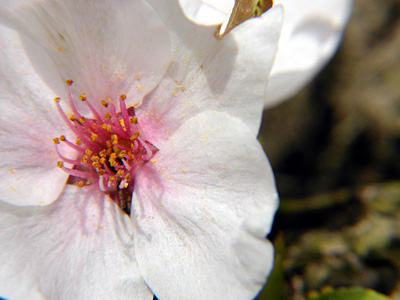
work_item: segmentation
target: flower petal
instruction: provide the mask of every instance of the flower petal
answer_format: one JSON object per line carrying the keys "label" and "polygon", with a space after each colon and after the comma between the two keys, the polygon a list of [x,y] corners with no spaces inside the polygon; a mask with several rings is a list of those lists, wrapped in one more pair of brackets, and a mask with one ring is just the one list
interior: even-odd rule
{"label": "flower petal", "polygon": [[[330,1],[310,0],[274,0],[274,5],[281,4],[284,8],[284,21],[276,59],[271,72],[265,99],[265,108],[275,105],[298,92],[303,87],[318,73],[335,52],[341,38],[344,27],[350,16],[353,4],[353,0],[334,0]],[[183,9],[188,18],[199,24],[209,25],[222,23],[228,19],[235,0],[200,0],[196,1],[188,0],[180,0]],[[207,14],[202,12],[207,10]]]}
{"label": "flower petal", "polygon": [[257,134],[261,118],[262,105],[265,89],[265,85],[275,54],[283,17],[281,7],[275,7],[259,18],[255,18],[237,27],[221,39],[214,38],[215,27],[198,26],[184,18],[177,3],[173,2],[150,0],[154,5],[159,4],[157,9],[171,34],[173,53],[172,62],[168,70],[167,75],[159,87],[145,98],[143,111],[161,114],[174,119],[169,122],[173,124],[179,123],[206,109],[224,111],[242,120]]}
{"label": "flower petal", "polygon": [[267,89],[266,98],[266,107],[272,106],[293,95],[308,83],[322,68],[335,52],[341,39],[344,27],[350,16],[352,8],[352,0],[334,0],[330,1],[310,0],[276,0],[273,5],[282,4],[285,11],[285,18],[276,59],[272,69]]}
{"label": "flower petal", "polygon": [[208,111],[196,116],[184,123],[166,143],[160,146],[160,150],[136,177],[132,206],[132,218],[135,229],[134,237],[137,259],[142,276],[155,294],[161,299],[191,299],[194,294],[196,299],[250,299],[259,291],[272,267],[273,253],[272,247],[265,237],[269,231],[278,202],[272,171],[261,147],[253,134],[243,122],[224,113]]}
{"label": "flower petal", "polygon": [[8,299],[18,300],[35,299],[152,299],[152,295],[140,275],[134,254],[131,223],[128,217],[104,194],[95,190],[89,191],[68,185],[60,198],[51,205],[44,207],[17,207],[0,202],[0,222],[4,225],[0,233],[0,295]]}
{"label": "flower petal", "polygon": [[192,21],[202,25],[215,25],[222,24],[226,20],[229,15],[233,5],[234,1],[230,0],[217,0],[219,1],[211,0],[179,0],[179,2],[185,15]]}
{"label": "flower petal", "polygon": [[[126,94],[131,104],[138,104],[142,101],[142,97],[157,85],[164,75],[170,60],[170,42],[168,33],[153,9],[144,0],[119,1],[117,6],[113,0],[90,1],[77,0],[59,1],[6,1],[0,12],[3,19],[11,26],[16,28],[39,44],[42,49],[27,47],[32,61],[44,58],[43,48],[48,55],[48,60],[56,65],[59,73],[57,77],[60,83],[69,78],[74,80],[78,88],[73,89],[78,93],[85,92],[89,99],[99,100],[107,98],[116,99],[122,93]],[[39,73],[50,82],[49,75],[36,68]]]}
{"label": "flower petal", "polygon": [[50,203],[57,199],[63,188],[68,176],[56,167],[57,156],[51,139],[64,131],[60,130],[63,126],[59,118],[53,100],[54,94],[34,71],[22,48],[18,34],[14,31],[0,25],[0,46],[2,54],[0,58],[0,99],[2,106],[0,117],[0,200],[16,205],[42,205]]}

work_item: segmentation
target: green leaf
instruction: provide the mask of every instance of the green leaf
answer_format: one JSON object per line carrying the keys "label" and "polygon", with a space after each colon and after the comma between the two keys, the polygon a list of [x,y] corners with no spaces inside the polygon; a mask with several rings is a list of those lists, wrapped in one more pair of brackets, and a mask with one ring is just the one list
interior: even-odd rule
{"label": "green leaf", "polygon": [[335,290],[324,290],[321,294],[317,295],[310,295],[306,300],[390,300],[392,299],[384,295],[378,293],[372,290],[358,287],[353,288],[342,288]]}

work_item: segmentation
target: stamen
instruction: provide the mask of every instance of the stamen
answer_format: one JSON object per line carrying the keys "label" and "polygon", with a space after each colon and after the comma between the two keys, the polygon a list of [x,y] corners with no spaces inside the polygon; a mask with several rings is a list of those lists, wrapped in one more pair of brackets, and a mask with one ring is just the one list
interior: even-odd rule
{"label": "stamen", "polygon": [[113,103],[109,103],[111,118],[112,123],[119,129],[119,133],[122,135],[126,136],[128,139],[129,137],[123,128],[118,120],[118,118],[115,109],[115,105],[114,107]]}
{"label": "stamen", "polygon": [[125,103],[126,95],[122,94],[120,96],[120,102],[119,100],[121,112],[124,124],[129,136],[131,134],[130,129],[130,120],[126,107]]}
{"label": "stamen", "polygon": [[[117,112],[116,107],[110,98],[106,100],[100,100],[101,105],[105,108],[103,112],[96,110],[83,92],[79,97],[82,102],[87,105],[95,119],[81,115],[74,103],[71,91],[72,80],[66,80],[68,91],[69,104],[73,114],[68,117],[61,107],[59,96],[54,99],[58,111],[62,119],[76,136],[75,144],[71,142],[63,135],[53,139],[57,153],[61,160],[57,162],[57,166],[73,177],[81,178],[82,180],[73,179],[75,186],[82,187],[97,183],[100,190],[109,194],[116,203],[129,214],[131,194],[134,188],[134,176],[140,166],[146,163],[157,153],[158,149],[149,142],[140,137],[140,128],[134,107],[126,107],[126,95],[121,94],[119,98],[119,112]],[[59,146],[61,142],[78,153],[78,157],[73,159],[62,155]],[[72,166],[71,168],[65,167],[64,163]]]}
{"label": "stamen", "polygon": [[79,146],[74,144],[75,143],[72,143],[65,138],[65,136],[61,135],[63,136],[60,136],[59,140],[68,145],[68,146],[81,153],[85,153],[84,149]]}
{"label": "stamen", "polygon": [[94,173],[86,171],[79,171],[81,170],[67,168],[63,166],[62,169],[65,172],[76,177],[85,178],[90,178],[97,179],[98,177],[97,173]]}
{"label": "stamen", "polygon": [[130,138],[131,140],[135,140],[139,137],[140,133],[136,131],[137,132],[134,132],[132,136]]}
{"label": "stamen", "polygon": [[152,152],[151,150],[145,141],[143,141],[139,136],[138,138],[142,145],[145,149],[146,151],[146,155],[141,157],[144,160],[149,160],[152,156]]}
{"label": "stamen", "polygon": [[101,100],[101,104],[106,108],[108,107],[108,102],[105,100]]}
{"label": "stamen", "polygon": [[132,149],[127,147],[126,147],[122,145],[116,143],[115,145],[119,148],[124,150],[129,151]]}
{"label": "stamen", "polygon": [[125,168],[129,171],[130,171],[131,167],[130,166],[126,161],[126,160],[123,159],[121,160]]}
{"label": "stamen", "polygon": [[92,104],[86,99],[86,95],[84,94],[83,94],[80,96],[82,97],[82,95],[84,95],[84,100],[82,100],[82,98],[81,99],[82,101],[85,101],[89,108],[91,110],[95,117],[100,123],[101,125],[103,122],[103,121],[100,115],[96,110]]}
{"label": "stamen", "polygon": [[65,81],[67,85],[67,89],[69,101],[70,106],[73,112],[74,116],[78,118],[79,120],[82,117],[77,110],[74,104],[71,91],[71,86],[74,80],[68,79]]}
{"label": "stamen", "polygon": [[60,98],[56,96],[55,100],[57,108],[58,111],[60,115],[69,128],[71,129],[78,138],[84,139],[84,136],[82,136],[82,131],[78,130],[70,121],[62,109],[60,105]]}
{"label": "stamen", "polygon": [[[56,151],[58,155],[63,161],[60,161],[60,163],[66,162],[72,165],[79,165],[86,166],[89,164],[84,164],[86,163],[81,160],[74,160],[64,157],[59,151],[58,147],[56,145]],[[57,162],[57,165],[59,165],[59,162]],[[62,168],[63,165],[60,164]]]}
{"label": "stamen", "polygon": [[129,118],[129,122],[132,124],[138,124],[138,118],[135,116]]}

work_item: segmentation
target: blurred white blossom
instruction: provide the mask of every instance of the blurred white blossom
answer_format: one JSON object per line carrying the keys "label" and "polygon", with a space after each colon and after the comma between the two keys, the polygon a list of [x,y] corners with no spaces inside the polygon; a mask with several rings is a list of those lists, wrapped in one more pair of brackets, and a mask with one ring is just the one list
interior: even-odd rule
{"label": "blurred white blossom", "polygon": [[[353,4],[353,0],[331,0],[327,1],[317,0],[274,0],[274,6],[282,5],[284,9],[284,21],[276,58],[268,82],[265,100],[266,108],[277,104],[296,93],[309,82],[323,67],[335,52],[340,42],[344,28],[350,16]],[[227,22],[235,0],[180,0],[183,9],[188,17],[199,24],[213,25]]]}

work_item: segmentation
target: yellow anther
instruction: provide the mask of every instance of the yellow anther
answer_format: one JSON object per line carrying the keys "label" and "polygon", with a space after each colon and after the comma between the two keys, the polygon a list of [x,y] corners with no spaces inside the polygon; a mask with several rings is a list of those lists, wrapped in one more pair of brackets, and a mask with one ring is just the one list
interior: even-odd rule
{"label": "yellow anther", "polygon": [[121,151],[121,149],[115,146],[112,147],[114,153],[119,154]]}
{"label": "yellow anther", "polygon": [[109,119],[107,118],[111,118],[110,112],[109,114],[108,112],[104,114],[104,118]]}
{"label": "yellow anther", "polygon": [[91,159],[93,162],[96,161],[98,162],[100,160],[99,156],[92,156]]}
{"label": "yellow anther", "polygon": [[80,100],[82,101],[86,101],[87,98],[86,97],[85,93],[82,93],[80,96]]}
{"label": "yellow anther", "polygon": [[115,176],[110,176],[109,179],[109,181],[115,181]]}
{"label": "yellow anther", "polygon": [[75,142],[76,145],[81,145],[81,141],[80,138],[77,138]]}
{"label": "yellow anther", "polygon": [[99,161],[102,165],[103,164],[106,162],[106,158],[102,157],[102,159],[101,157]]}
{"label": "yellow anther", "polygon": [[81,123],[85,122],[85,120],[84,116],[81,116],[79,119],[80,124]]}
{"label": "yellow anther", "polygon": [[65,81],[68,86],[71,86],[73,82],[73,80],[72,79],[69,79],[65,80]]}
{"label": "yellow anther", "polygon": [[96,141],[98,136],[97,134],[92,133],[91,135],[91,139],[92,141]]}
{"label": "yellow anther", "polygon": [[133,116],[129,118],[129,122],[132,124],[137,124],[138,122],[138,118],[135,116]]}
{"label": "yellow anther", "polygon": [[64,135],[60,135],[59,138],[60,141],[65,141],[66,139]]}
{"label": "yellow anther", "polygon": [[136,131],[137,132],[134,132],[130,139],[133,140],[137,139],[139,137],[140,133]]}
{"label": "yellow anther", "polygon": [[85,154],[81,159],[80,161],[83,163],[86,163],[87,162],[87,158],[88,158]]}
{"label": "yellow anther", "polygon": [[91,156],[93,152],[89,149],[85,149],[85,154],[90,156],[90,154]]}
{"label": "yellow anther", "polygon": [[76,121],[77,120],[75,116],[72,114],[73,115],[69,116],[69,120],[72,121]]}
{"label": "yellow anther", "polygon": [[105,157],[106,155],[106,149],[104,149],[99,152],[100,157]]}
{"label": "yellow anther", "polygon": [[105,174],[105,170],[103,169],[98,169],[97,172],[98,175],[101,176]]}
{"label": "yellow anther", "polygon": [[122,152],[121,150],[119,154],[118,152],[118,157],[121,159],[125,157],[126,153],[126,150],[122,150]]}
{"label": "yellow anther", "polygon": [[54,100],[56,103],[60,102],[60,97],[55,97]]}
{"label": "yellow anther", "polygon": [[107,148],[111,148],[112,146],[112,144],[110,140],[107,140],[106,143]]}
{"label": "yellow anther", "polygon": [[106,132],[111,132],[111,126],[107,124],[102,124],[100,127],[104,130],[108,131]]}
{"label": "yellow anther", "polygon": [[77,187],[82,188],[84,186],[84,182],[83,181],[80,181],[77,183]]}
{"label": "yellow anther", "polygon": [[92,165],[95,169],[96,167],[96,169],[101,167],[101,164],[98,162],[93,162]]}
{"label": "yellow anther", "polygon": [[116,134],[112,134],[114,135],[111,135],[111,140],[112,144],[117,144],[118,142],[118,136]]}
{"label": "yellow anther", "polygon": [[125,175],[124,178],[125,179],[129,181],[130,179],[130,174],[129,173]]}
{"label": "yellow anther", "polygon": [[61,161],[57,161],[57,167],[62,168],[63,168],[63,162]]}
{"label": "yellow anther", "polygon": [[105,100],[101,100],[101,104],[105,107],[107,108],[108,106],[108,102]]}
{"label": "yellow anther", "polygon": [[126,95],[125,94],[121,94],[120,96],[120,100],[123,101],[126,99]]}
{"label": "yellow anther", "polygon": [[116,174],[116,176],[121,177],[124,175],[124,171],[120,170],[118,170]]}
{"label": "yellow anther", "polygon": [[111,166],[115,166],[119,164],[117,162],[116,160],[117,156],[116,153],[111,153],[109,159],[109,163]]}
{"label": "yellow anther", "polygon": [[124,188],[127,188],[129,184],[130,183],[126,182],[124,184]]}
{"label": "yellow anther", "polygon": [[59,144],[60,142],[58,138],[54,138],[53,140],[52,138],[53,143],[55,144]]}

